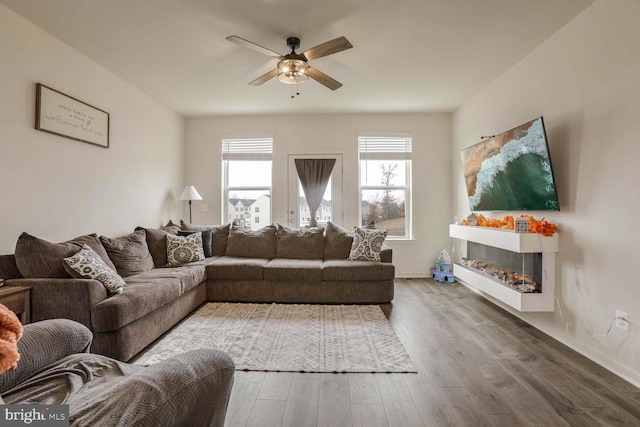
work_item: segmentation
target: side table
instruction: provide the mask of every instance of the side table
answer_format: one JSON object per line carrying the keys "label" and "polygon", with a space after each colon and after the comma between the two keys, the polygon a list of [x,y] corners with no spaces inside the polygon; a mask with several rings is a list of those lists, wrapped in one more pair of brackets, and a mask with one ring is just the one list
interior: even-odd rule
{"label": "side table", "polygon": [[2,286],[0,289],[0,303],[4,305],[17,315],[23,325],[30,323],[30,295],[31,287],[23,286]]}

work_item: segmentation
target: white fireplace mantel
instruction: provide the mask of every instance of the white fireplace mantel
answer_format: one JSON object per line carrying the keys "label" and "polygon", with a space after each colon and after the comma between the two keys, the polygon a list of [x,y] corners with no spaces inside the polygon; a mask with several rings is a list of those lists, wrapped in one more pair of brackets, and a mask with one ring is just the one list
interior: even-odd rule
{"label": "white fireplace mantel", "polygon": [[454,265],[454,275],[466,286],[478,291],[482,294],[490,296],[520,311],[554,311],[555,287],[555,254],[558,250],[558,233],[551,236],[545,236],[535,233],[516,233],[511,230],[506,230],[484,227],[450,225],[450,236],[457,239],[474,242],[518,253],[542,253],[542,293],[522,293],[496,281],[480,273],[462,266]]}

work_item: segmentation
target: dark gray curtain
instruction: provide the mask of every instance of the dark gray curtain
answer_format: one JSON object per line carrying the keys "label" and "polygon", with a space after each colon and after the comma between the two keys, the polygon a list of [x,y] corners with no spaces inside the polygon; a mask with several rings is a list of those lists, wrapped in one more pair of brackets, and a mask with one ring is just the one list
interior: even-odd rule
{"label": "dark gray curtain", "polygon": [[316,212],[319,207],[335,163],[335,159],[295,159],[295,163],[297,171],[310,211],[310,227],[317,227]]}

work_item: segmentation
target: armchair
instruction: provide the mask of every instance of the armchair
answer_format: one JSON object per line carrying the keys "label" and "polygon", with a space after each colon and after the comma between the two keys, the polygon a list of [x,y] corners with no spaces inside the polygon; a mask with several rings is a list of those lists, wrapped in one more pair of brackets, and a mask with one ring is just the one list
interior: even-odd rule
{"label": "armchair", "polygon": [[223,426],[235,369],[234,363],[226,353],[213,350],[195,350],[149,366],[139,366],[125,363],[100,355],[88,353],[93,334],[84,326],[69,319],[53,319],[26,325],[17,346],[21,356],[17,369],[0,373],[0,395],[6,404],[69,404],[70,425],[131,426],[169,426],[178,425],[201,426]]}

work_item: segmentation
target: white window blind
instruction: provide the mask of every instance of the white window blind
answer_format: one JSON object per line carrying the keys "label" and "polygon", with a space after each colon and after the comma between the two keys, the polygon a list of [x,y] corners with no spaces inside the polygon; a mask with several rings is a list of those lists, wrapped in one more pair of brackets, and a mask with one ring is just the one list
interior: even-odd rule
{"label": "white window blind", "polygon": [[412,138],[409,136],[402,137],[396,136],[358,136],[360,160],[411,160],[412,144]]}
{"label": "white window blind", "polygon": [[222,148],[223,160],[271,160],[272,158],[273,138],[247,138],[245,139],[222,139]]}

